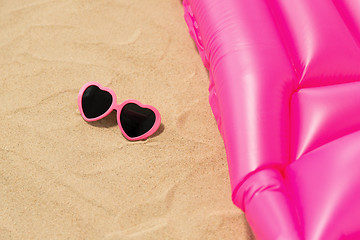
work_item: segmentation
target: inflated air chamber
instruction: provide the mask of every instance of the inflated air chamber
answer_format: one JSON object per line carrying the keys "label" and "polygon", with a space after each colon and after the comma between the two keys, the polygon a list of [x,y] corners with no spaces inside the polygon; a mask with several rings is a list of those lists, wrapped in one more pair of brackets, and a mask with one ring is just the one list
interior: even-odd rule
{"label": "inflated air chamber", "polygon": [[195,42],[204,65],[208,69],[210,78],[209,101],[225,144],[234,204],[244,211],[256,239],[309,240],[360,240],[360,0],[184,0],[185,19],[191,35]]}

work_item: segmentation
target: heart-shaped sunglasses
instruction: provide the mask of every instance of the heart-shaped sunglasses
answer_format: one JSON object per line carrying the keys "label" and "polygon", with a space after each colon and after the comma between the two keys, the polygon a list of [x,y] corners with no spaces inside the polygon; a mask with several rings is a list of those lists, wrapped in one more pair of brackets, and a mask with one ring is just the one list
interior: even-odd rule
{"label": "heart-shaped sunglasses", "polygon": [[161,117],[159,111],[151,105],[142,105],[139,101],[130,99],[125,101],[120,104],[117,104],[117,97],[113,90],[102,86],[96,82],[88,82],[80,89],[78,97],[78,106],[81,114],[85,121],[90,122],[99,120],[110,114],[113,110],[117,110],[117,122],[123,135],[130,141],[145,139],[157,131],[161,122]]}

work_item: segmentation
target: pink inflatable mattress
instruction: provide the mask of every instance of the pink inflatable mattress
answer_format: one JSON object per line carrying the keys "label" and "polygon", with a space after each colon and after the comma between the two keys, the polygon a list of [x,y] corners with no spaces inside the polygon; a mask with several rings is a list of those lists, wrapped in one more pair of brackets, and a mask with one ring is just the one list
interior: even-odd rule
{"label": "pink inflatable mattress", "polygon": [[225,144],[234,204],[243,210],[257,239],[316,240],[360,239],[360,0],[184,0],[185,19],[203,62],[210,74],[209,101]]}

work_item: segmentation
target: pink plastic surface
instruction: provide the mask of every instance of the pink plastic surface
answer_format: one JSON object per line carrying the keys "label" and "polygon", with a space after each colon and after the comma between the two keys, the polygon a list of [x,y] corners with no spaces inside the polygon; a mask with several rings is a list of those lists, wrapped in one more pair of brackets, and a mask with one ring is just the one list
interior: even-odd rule
{"label": "pink plastic surface", "polygon": [[225,144],[234,204],[243,210],[257,239],[312,240],[360,239],[360,0],[184,0],[185,19],[204,64],[210,74],[209,101]]}
{"label": "pink plastic surface", "polygon": [[[145,105],[134,99],[129,99],[125,101],[120,104],[117,104],[117,97],[115,93],[112,89],[101,86],[98,82],[88,82],[79,90],[78,99],[77,101],[79,110],[84,120],[88,122],[91,122],[99,120],[105,117],[110,114],[113,110],[117,110],[117,122],[120,129],[122,133],[125,138],[131,141],[142,140],[147,138],[153,134],[157,131],[161,123],[161,116],[158,110],[154,107],[150,105]],[[147,108],[153,111],[155,115],[155,122],[151,129],[147,132],[142,135],[136,137],[132,137],[128,136],[121,125],[120,118],[120,114],[123,107],[129,103],[134,103],[143,108]],[[82,97],[84,92],[88,87],[93,85],[98,87],[102,90],[110,93],[113,99],[112,104],[108,110],[105,113],[98,117],[90,119],[86,117],[83,111],[82,102]]]}

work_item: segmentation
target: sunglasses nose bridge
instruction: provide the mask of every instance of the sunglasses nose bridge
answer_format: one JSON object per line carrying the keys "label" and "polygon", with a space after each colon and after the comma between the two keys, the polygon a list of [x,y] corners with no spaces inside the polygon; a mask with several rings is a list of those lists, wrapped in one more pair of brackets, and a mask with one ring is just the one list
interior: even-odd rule
{"label": "sunglasses nose bridge", "polygon": [[116,100],[114,103],[113,109],[117,111],[118,115],[120,113],[123,107],[123,103],[119,104],[117,104]]}

